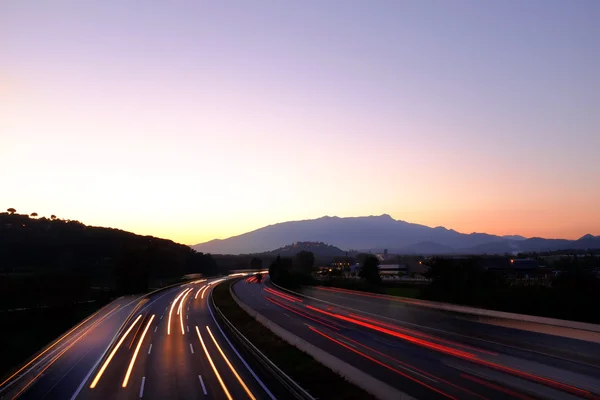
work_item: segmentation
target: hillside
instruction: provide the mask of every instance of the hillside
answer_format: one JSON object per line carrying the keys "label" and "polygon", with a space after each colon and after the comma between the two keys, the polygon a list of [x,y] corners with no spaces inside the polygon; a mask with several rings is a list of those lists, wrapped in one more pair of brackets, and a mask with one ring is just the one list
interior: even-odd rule
{"label": "hillside", "polygon": [[297,242],[268,252],[260,253],[260,255],[273,256],[279,255],[283,257],[290,257],[294,256],[301,251],[310,251],[317,257],[337,257],[346,255],[346,252],[334,246],[319,242]]}
{"label": "hillside", "polygon": [[600,248],[600,237],[589,235],[575,241],[561,239],[525,238],[518,235],[500,236],[483,233],[462,233],[439,226],[435,228],[394,219],[388,214],[377,216],[343,218],[326,216],[318,219],[286,222],[271,225],[240,235],[220,240],[215,240],[193,246],[195,250],[216,254],[242,254],[267,252],[275,248],[283,248],[291,243],[302,242],[320,242],[327,243],[342,250],[381,251],[387,248],[389,252],[404,254],[493,254],[570,249]]}
{"label": "hillside", "polygon": [[102,292],[118,294],[141,292],[146,290],[149,286],[176,279],[187,273],[202,273],[209,274],[217,272],[217,266],[211,256],[198,253],[187,246],[168,240],[147,236],[142,236],[116,229],[87,226],[77,221],[41,218],[33,218],[27,215],[0,213],[0,273],[3,277],[0,287],[0,306],[7,309],[16,304],[20,307],[87,299],[92,295],[90,287],[103,288]]}

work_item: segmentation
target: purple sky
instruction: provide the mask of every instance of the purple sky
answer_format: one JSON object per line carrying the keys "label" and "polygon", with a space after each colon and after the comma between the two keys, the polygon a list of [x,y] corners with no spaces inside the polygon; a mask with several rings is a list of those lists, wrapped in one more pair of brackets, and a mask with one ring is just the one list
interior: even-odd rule
{"label": "purple sky", "polygon": [[14,0],[0,3],[0,166],[2,182],[0,206],[162,236],[189,243],[233,235],[274,222],[331,215],[350,216],[388,213],[399,219],[459,230],[574,238],[589,232],[600,235],[600,1],[396,1],[122,2],[39,2]]}

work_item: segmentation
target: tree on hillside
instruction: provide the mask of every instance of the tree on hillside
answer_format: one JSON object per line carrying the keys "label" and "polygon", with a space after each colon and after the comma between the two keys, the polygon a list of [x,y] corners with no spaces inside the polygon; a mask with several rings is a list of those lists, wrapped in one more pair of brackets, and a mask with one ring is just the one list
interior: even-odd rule
{"label": "tree on hillside", "polygon": [[367,255],[364,259],[363,263],[360,268],[359,272],[359,276],[366,281],[372,283],[381,283],[381,278],[379,272],[379,261],[376,256],[371,255]]}
{"label": "tree on hillside", "polygon": [[38,213],[36,212],[34,212],[29,215],[34,218],[38,217]]}
{"label": "tree on hillside", "polygon": [[56,214],[55,216],[54,214],[50,216],[50,219],[54,221],[55,220],[57,219]]}
{"label": "tree on hillside", "polygon": [[301,272],[305,274],[310,275],[313,271],[314,266],[315,262],[315,257],[313,253],[308,251],[300,251],[296,256],[296,262]]}
{"label": "tree on hillside", "polygon": [[289,258],[283,258],[279,256],[271,263],[269,269],[269,275],[272,281],[280,285],[288,287],[294,285],[290,271],[292,264],[292,260]]}
{"label": "tree on hillside", "polygon": [[256,257],[253,257],[250,263],[250,267],[251,269],[260,270],[262,269],[262,264],[263,264],[261,259]]}
{"label": "tree on hillside", "polygon": [[8,213],[12,214],[16,213],[16,209],[14,208],[8,208],[7,211]]}

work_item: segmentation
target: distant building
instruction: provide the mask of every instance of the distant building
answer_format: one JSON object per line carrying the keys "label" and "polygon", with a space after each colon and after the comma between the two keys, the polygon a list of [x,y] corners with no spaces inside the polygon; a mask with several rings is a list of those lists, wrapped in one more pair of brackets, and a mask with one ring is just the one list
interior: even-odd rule
{"label": "distant building", "polygon": [[408,266],[404,264],[380,264],[379,267],[380,275],[384,276],[389,275],[403,275],[407,273],[408,271]]}

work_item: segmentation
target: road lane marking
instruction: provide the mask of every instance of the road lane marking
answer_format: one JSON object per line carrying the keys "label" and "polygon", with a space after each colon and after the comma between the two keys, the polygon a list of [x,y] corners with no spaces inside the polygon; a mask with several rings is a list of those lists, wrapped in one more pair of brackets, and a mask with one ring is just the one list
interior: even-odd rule
{"label": "road lane marking", "polygon": [[211,308],[209,304],[208,309],[213,321],[214,321],[215,325],[219,330],[223,337],[227,342],[232,350],[237,356],[246,368],[258,383],[271,400],[276,400],[275,396],[271,392],[256,374],[233,345],[225,333],[220,326],[216,319]]}
{"label": "road lane marking", "polygon": [[205,298],[204,297],[204,294],[206,290],[211,286],[208,285],[202,290],[201,295],[201,299]]}
{"label": "road lane marking", "polygon": [[[34,362],[64,339],[68,336],[78,328],[94,317],[98,315],[104,308],[91,315],[83,321],[69,331],[56,341],[52,345],[42,352],[32,360],[22,367],[20,369],[10,376],[4,381],[0,383],[0,387],[2,386]],[[115,309],[120,307],[119,304]]]}
{"label": "road lane marking", "polygon": [[46,370],[53,365],[55,361],[59,358],[72,347],[82,338],[86,336],[88,332],[94,328],[98,325],[114,311],[121,306],[117,306],[112,310],[108,313],[78,334],[78,336],[61,349],[59,353],[53,357],[45,367],[31,380],[11,399],[13,400],[17,399],[22,393],[26,391],[28,387],[35,383],[40,376],[43,375]]}
{"label": "road lane marking", "polygon": [[152,342],[149,347],[148,354],[149,356],[151,354],[152,346]]}
{"label": "road lane marking", "polygon": [[[178,313],[180,316],[181,330],[183,336],[185,333],[183,321],[183,304],[188,294],[191,293],[191,289],[185,293],[180,303]],[[190,314],[186,315],[186,319],[188,319],[189,315]]]}
{"label": "road lane marking", "polygon": [[206,328],[210,336],[218,350],[221,355],[243,388],[250,399],[255,400],[257,400],[256,399],[244,382],[239,375],[224,353],[213,335],[208,326],[206,326]]}
{"label": "road lane marking", "polygon": [[191,353],[194,354],[194,351],[192,343],[189,344]]}
{"label": "road lane marking", "polygon": [[290,318],[290,317],[287,313],[283,313],[283,315],[287,316],[286,317]]}
{"label": "road lane marking", "polygon": [[187,332],[189,332],[189,326],[186,327]]}
{"label": "road lane marking", "polygon": [[165,314],[161,314],[160,320],[161,319],[162,321],[162,319],[164,315]]}
{"label": "road lane marking", "polygon": [[136,319],[130,326],[123,336],[121,338],[115,347],[109,355],[105,362],[100,369],[98,373],[92,382],[90,386],[91,389],[95,388],[98,382],[117,351],[127,336],[133,328],[142,317],[141,313]]}
{"label": "road lane marking", "polygon": [[[69,400],[74,400],[78,397],[80,393],[97,367],[104,358],[108,351],[110,347],[107,347],[97,360],[81,382]],[[170,289],[160,296],[145,306],[148,307],[161,298],[169,294],[172,289]],[[119,311],[122,311],[141,298],[141,297],[136,300],[130,302]],[[110,342],[111,344],[115,342],[118,336],[118,331],[113,337]],[[121,325],[124,326],[124,324]]]}
{"label": "road lane marking", "polygon": [[186,319],[189,319],[189,315],[186,315]]}
{"label": "road lane marking", "polygon": [[139,398],[141,398],[143,397],[145,382],[145,377],[142,377],[141,385],[140,387]]}
{"label": "road lane marking", "polygon": [[158,326],[156,326],[154,332],[157,332]]}
{"label": "road lane marking", "polygon": [[212,359],[205,345],[199,330],[198,326],[196,326],[196,331],[204,351],[211,366],[224,392],[228,400],[233,400],[233,399],[223,381],[217,369],[214,364]]}
{"label": "road lane marking", "polygon": [[167,332],[169,336],[170,334],[170,325],[172,313],[173,309],[175,305],[179,299],[188,289],[185,290],[179,294],[171,304],[170,311],[169,309],[168,328]]}
{"label": "road lane marking", "polygon": [[185,290],[179,294],[171,304],[170,311],[169,309],[168,327],[167,332],[169,336],[170,334],[170,325],[173,309],[179,299],[187,290],[187,289]]}
{"label": "road lane marking", "polygon": [[190,307],[188,305],[187,310],[188,311],[189,311]]}
{"label": "road lane marking", "polygon": [[201,375],[198,375],[199,380],[202,387],[202,388],[204,395],[207,395],[207,393],[205,385]]}
{"label": "road lane marking", "polygon": [[195,296],[194,299],[197,299],[197,297],[201,290],[205,288],[207,285],[202,285],[204,286],[200,287]]}
{"label": "road lane marking", "polygon": [[125,376],[123,381],[122,386],[124,389],[126,387],[138,353],[140,349],[142,343],[149,327],[153,320],[155,316],[154,314],[153,314],[147,324],[139,340],[133,355]]}

